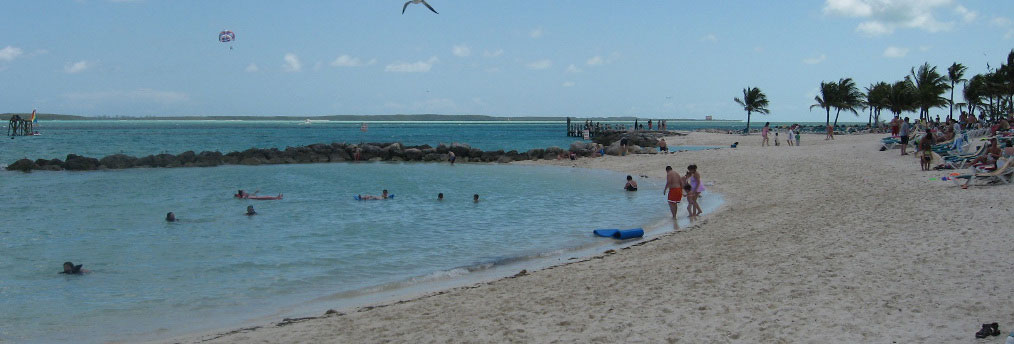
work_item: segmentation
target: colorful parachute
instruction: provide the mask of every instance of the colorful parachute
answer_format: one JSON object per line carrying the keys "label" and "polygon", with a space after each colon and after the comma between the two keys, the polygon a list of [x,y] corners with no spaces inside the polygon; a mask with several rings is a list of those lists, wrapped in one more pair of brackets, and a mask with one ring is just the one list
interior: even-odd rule
{"label": "colorful parachute", "polygon": [[229,30],[224,30],[219,33],[219,41],[225,43],[231,42],[235,40],[236,38],[235,33]]}

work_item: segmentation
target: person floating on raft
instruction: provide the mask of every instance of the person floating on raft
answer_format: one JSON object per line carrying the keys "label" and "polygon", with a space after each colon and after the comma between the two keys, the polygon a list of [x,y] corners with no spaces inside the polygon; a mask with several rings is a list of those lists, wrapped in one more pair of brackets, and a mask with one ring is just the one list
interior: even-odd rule
{"label": "person floating on raft", "polygon": [[382,191],[382,195],[378,196],[372,195],[357,195],[353,198],[361,201],[366,200],[384,200],[395,197],[393,196],[395,195],[389,195],[388,190],[385,189]]}
{"label": "person floating on raft", "polygon": [[280,200],[284,197],[281,193],[276,196],[258,196],[257,194],[259,190],[254,192],[253,194],[250,194],[241,189],[234,195],[235,198],[257,200]]}

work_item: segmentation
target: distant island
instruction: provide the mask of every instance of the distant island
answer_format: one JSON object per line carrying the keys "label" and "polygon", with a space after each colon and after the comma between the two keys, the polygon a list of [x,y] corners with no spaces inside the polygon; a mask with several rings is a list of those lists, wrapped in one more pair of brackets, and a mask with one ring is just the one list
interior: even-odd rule
{"label": "distant island", "polygon": [[[385,115],[342,115],[320,116],[86,116],[59,114],[50,114],[38,113],[37,115],[40,120],[147,120],[237,120],[290,121],[314,120],[325,121],[462,121],[535,121],[558,122],[566,121],[567,117],[563,116],[549,117],[524,116],[514,117],[505,117],[476,115],[407,114]],[[655,119],[659,117],[627,117],[568,117],[573,121],[613,122]],[[735,122],[743,122],[740,120],[730,120],[680,119],[660,118],[669,121]],[[23,118],[29,117],[31,113],[2,113],[0,118],[8,119],[13,115],[19,115]]]}

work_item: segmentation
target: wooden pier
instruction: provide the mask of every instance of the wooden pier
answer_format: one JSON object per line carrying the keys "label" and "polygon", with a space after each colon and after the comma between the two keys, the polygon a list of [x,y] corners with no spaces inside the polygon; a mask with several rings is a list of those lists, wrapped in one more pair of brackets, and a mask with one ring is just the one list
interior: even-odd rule
{"label": "wooden pier", "polygon": [[8,136],[30,136],[35,134],[35,130],[33,122],[30,120],[21,118],[19,115],[13,115],[9,121],[7,133]]}

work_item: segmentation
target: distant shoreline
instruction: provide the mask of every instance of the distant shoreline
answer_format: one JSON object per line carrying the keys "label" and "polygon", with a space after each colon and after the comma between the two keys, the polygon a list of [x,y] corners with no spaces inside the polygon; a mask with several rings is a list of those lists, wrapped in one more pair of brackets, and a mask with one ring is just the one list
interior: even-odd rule
{"label": "distant shoreline", "polygon": [[[306,120],[317,121],[455,121],[494,122],[565,122],[568,117],[542,117],[530,116],[508,117],[477,115],[439,115],[435,114],[389,115],[343,115],[321,116],[164,116],[87,116],[38,113],[39,120],[78,120],[82,121],[99,120],[163,120],[167,121],[176,120],[236,120],[259,121],[302,121]],[[609,122],[659,119],[655,117],[631,117],[569,117],[573,121],[580,121]],[[694,122],[744,122],[740,120],[729,120],[717,119],[713,120],[697,119],[680,119],[660,118],[667,121]],[[18,115],[25,117],[31,115],[24,113],[2,113],[0,118],[8,118],[13,115]]]}

